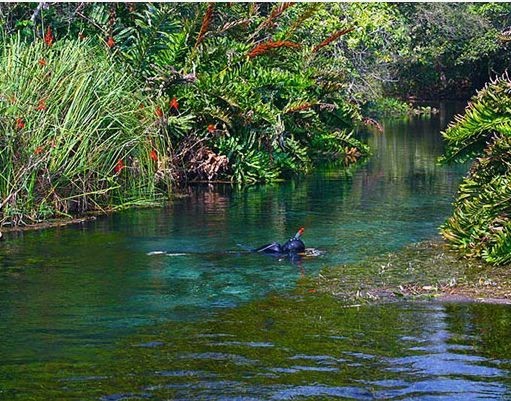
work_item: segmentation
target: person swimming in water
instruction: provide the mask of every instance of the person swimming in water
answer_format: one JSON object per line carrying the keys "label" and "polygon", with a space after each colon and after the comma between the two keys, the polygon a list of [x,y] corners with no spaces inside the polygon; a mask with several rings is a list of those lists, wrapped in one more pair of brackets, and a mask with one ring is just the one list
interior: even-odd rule
{"label": "person swimming in water", "polygon": [[300,238],[303,235],[304,229],[302,226],[295,235],[295,236],[291,238],[282,245],[276,242],[264,245],[254,250],[254,252],[279,255],[294,255],[299,254],[305,252],[305,246],[303,242]]}

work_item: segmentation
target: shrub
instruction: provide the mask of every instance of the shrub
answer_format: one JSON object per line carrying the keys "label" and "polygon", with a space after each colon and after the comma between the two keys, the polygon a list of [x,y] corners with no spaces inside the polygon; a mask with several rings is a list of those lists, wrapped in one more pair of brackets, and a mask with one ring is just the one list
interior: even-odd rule
{"label": "shrub", "polygon": [[463,117],[457,116],[455,120],[444,133],[448,146],[443,161],[464,161],[470,158],[476,158],[467,177],[462,181],[454,207],[454,213],[441,228],[442,235],[466,255],[480,257],[489,262],[498,264],[511,263],[511,108],[511,81],[507,75],[489,84],[472,99]]}

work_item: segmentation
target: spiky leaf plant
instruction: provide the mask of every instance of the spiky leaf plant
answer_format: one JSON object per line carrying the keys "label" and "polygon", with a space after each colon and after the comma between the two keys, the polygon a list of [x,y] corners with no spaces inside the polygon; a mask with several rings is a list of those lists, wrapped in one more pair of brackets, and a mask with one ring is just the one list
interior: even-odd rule
{"label": "spiky leaf plant", "polygon": [[[234,181],[250,182],[274,180],[295,173],[305,172],[309,170],[318,142],[322,149],[332,144],[331,155],[347,149],[330,138],[321,144],[325,132],[351,132],[360,117],[357,106],[342,96],[341,88],[345,77],[344,71],[326,67],[324,51],[351,31],[351,27],[343,27],[317,43],[309,43],[297,34],[297,27],[303,20],[312,16],[318,6],[278,3],[273,5],[212,3],[177,7],[173,5],[147,6],[146,10],[134,15],[136,28],[125,29],[118,32],[120,56],[129,63],[135,75],[144,80],[152,94],[179,100],[179,113],[192,113],[195,117],[194,133],[201,134],[201,146],[219,157],[223,155],[228,157],[229,169],[218,171]],[[185,168],[183,172],[190,179],[204,177],[192,168]],[[290,17],[289,11],[297,7],[301,9]]]}
{"label": "spiky leaf plant", "polygon": [[441,228],[442,235],[466,255],[480,257],[489,262],[497,264],[511,263],[511,79],[506,75],[490,83],[473,98],[466,110],[464,116],[458,116],[445,132],[444,137],[448,145],[445,154],[444,160],[464,161],[468,158],[477,157],[472,166],[468,175],[461,184],[454,207],[454,213]]}

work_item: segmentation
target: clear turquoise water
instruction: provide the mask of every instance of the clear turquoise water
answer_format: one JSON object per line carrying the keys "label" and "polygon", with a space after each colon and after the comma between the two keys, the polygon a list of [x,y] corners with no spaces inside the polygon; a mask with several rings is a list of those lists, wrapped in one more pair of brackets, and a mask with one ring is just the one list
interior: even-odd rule
{"label": "clear turquoise water", "polygon": [[[228,186],[196,187],[164,209],[127,211],[79,226],[10,236],[0,247],[0,398],[11,399],[202,399],[445,399],[505,399],[508,389],[509,346],[500,339],[509,336],[510,310],[502,306],[448,305],[399,305],[363,307],[349,312],[333,299],[293,299],[285,296],[302,275],[316,275],[323,267],[360,261],[437,235],[437,226],[447,217],[463,168],[436,166],[436,159],[443,150],[439,132],[450,116],[446,110],[438,119],[386,122],[385,133],[367,136],[375,154],[363,165],[348,172],[338,166],[325,166],[308,176],[284,183],[237,190]],[[305,244],[323,251],[322,256],[294,262],[248,253],[244,250],[273,240],[284,241],[303,225]],[[331,318],[311,324],[324,312]],[[149,255],[160,250],[169,255]],[[496,315],[497,321],[485,318]]]}

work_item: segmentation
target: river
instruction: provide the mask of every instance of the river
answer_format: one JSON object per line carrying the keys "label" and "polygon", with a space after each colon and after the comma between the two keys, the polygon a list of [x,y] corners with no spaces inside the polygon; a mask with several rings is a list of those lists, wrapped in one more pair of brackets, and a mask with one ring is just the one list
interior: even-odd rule
{"label": "river", "polygon": [[[127,211],[77,226],[11,235],[0,246],[0,400],[95,400],[112,401],[150,399],[265,400],[326,399],[465,400],[510,399],[511,311],[508,306],[446,303],[396,303],[353,307],[329,297],[312,294],[299,296],[292,292],[302,276],[315,276],[325,267],[354,263],[438,236],[438,227],[449,214],[454,194],[466,167],[436,165],[443,148],[440,132],[452,115],[452,109],[442,107],[439,117],[386,121],[384,134],[367,134],[373,153],[365,163],[346,169],[334,164],[323,166],[309,175],[283,183],[238,189],[230,186],[194,186],[165,208]],[[305,245],[321,250],[321,256],[292,262],[247,252],[250,248],[275,240],[285,241],[300,227],[305,227]]]}

